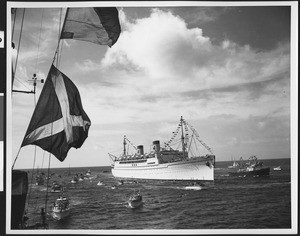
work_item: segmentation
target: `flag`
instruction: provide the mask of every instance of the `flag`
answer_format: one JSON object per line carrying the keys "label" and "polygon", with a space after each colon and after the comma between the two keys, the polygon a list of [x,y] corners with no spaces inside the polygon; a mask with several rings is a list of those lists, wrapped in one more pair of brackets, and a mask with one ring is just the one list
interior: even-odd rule
{"label": "flag", "polygon": [[113,7],[97,7],[92,8],[68,8],[67,10],[65,19],[60,39],[74,39],[91,42],[102,45],[107,45],[111,47],[118,40],[121,30],[118,16],[118,12],[117,8]]}
{"label": "flag", "polygon": [[87,137],[91,121],[83,109],[79,92],[74,83],[65,75],[52,65],[43,88],[29,125],[23,141],[21,147],[28,145],[36,145],[53,154],[58,160],[63,161],[66,157],[68,152],[71,147],[80,148]]}

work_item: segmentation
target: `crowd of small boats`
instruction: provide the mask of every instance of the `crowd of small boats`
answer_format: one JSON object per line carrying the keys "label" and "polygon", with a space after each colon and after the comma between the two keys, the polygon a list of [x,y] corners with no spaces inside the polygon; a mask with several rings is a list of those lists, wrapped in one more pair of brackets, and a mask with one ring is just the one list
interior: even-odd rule
{"label": "crowd of small boats", "polygon": [[75,176],[74,175],[71,181],[71,183],[73,183],[74,184],[80,182],[78,181],[82,181],[86,179],[92,179],[93,177],[91,176],[91,172],[89,169],[85,174],[81,173],[80,174],[76,173]]}
{"label": "crowd of small boats", "polygon": [[[228,171],[229,176],[241,177],[256,176],[264,176],[270,174],[270,167],[265,167],[262,162],[258,160],[256,156],[250,156],[247,161],[244,161],[242,156],[239,161],[233,161],[232,165],[228,166],[229,172]],[[69,216],[71,208],[69,196],[68,198],[64,192],[64,187],[56,181],[54,181],[50,189],[50,193],[60,193],[60,194],[53,204],[51,214],[53,218],[57,220],[61,220]],[[143,204],[143,198],[140,191],[134,193],[130,196],[126,202],[127,206],[133,209],[141,207]],[[77,173],[72,177],[71,181],[72,185],[85,180],[90,180],[94,178],[98,178],[100,176],[92,176],[91,171],[89,170],[84,173]],[[104,186],[112,189],[116,189],[117,187],[125,184],[126,183],[139,183],[135,180],[128,180],[119,179],[113,184],[108,184],[101,180],[97,181],[97,186]],[[182,189],[187,190],[203,190],[207,188],[204,184],[196,181],[191,181],[189,185],[180,188]],[[43,185],[45,179],[43,174],[36,175],[36,185]],[[282,171],[281,165],[273,168],[274,171]]]}

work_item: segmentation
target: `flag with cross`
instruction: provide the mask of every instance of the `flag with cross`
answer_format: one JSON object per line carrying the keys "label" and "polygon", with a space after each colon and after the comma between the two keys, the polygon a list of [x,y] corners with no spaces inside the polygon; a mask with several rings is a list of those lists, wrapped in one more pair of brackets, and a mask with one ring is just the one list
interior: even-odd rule
{"label": "flag with cross", "polygon": [[32,117],[21,146],[32,145],[36,145],[53,154],[58,159],[63,162],[66,157],[68,152],[71,147],[80,148],[87,137],[91,121],[83,109],[79,92],[75,85],[66,75],[61,72],[53,65],[52,65]]}

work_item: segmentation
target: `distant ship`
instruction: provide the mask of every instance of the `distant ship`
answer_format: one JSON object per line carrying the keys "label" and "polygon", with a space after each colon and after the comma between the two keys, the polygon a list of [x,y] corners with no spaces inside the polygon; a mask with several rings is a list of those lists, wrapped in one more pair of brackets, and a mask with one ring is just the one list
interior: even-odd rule
{"label": "distant ship", "polygon": [[[113,162],[112,169],[112,173],[114,177],[119,178],[148,179],[171,180],[197,180],[214,181],[214,174],[215,156],[207,145],[200,139],[195,129],[191,126],[181,117],[180,122],[170,141],[166,143],[164,148],[160,148],[160,141],[153,141],[153,150],[149,154],[144,153],[143,145],[137,146],[136,150],[137,152],[133,155],[128,155],[126,150],[127,140],[131,145],[131,143],[124,135],[123,146],[123,153],[118,157],[108,153]],[[201,155],[195,153],[200,150],[195,147],[196,141],[202,145],[209,154]],[[177,150],[170,147],[175,143],[181,145],[181,150]],[[192,132],[191,136],[188,134],[190,129]],[[176,136],[180,136],[178,140],[176,140]]]}
{"label": "distant ship", "polygon": [[239,167],[239,163],[234,160],[232,165],[227,167],[231,169],[234,168],[238,168]]}
{"label": "distant ship", "polygon": [[252,156],[248,159],[248,163],[244,163],[242,157],[241,157],[239,166],[241,167],[236,171],[232,172],[229,172],[229,176],[247,177],[250,176],[264,176],[269,175],[270,171],[270,169],[269,167],[265,167],[263,166],[263,162],[260,162],[258,161],[256,156]]}

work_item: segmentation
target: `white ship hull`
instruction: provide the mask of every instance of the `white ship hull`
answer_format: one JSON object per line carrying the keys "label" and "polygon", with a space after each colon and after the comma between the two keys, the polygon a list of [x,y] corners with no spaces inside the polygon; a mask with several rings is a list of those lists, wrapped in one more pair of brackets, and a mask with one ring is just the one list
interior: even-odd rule
{"label": "white ship hull", "polygon": [[191,160],[189,161],[182,161],[170,163],[166,163],[150,165],[146,163],[144,164],[137,164],[137,166],[133,166],[130,164],[122,164],[116,163],[112,169],[112,173],[114,177],[119,178],[149,179],[166,180],[197,180],[214,181],[214,167],[206,161],[195,161]]}
{"label": "white ship hull", "polygon": [[[203,141],[199,139],[198,135],[195,129],[188,125],[186,121],[181,117],[180,122],[170,141],[165,143],[165,147],[160,148],[160,141],[158,140],[153,141],[152,149],[148,154],[144,152],[143,144],[135,147],[137,153],[128,155],[127,142],[132,145],[130,141],[124,135],[123,144],[123,152],[119,157],[109,154],[113,162],[112,171],[112,175],[117,178],[145,179],[162,180],[195,180],[214,181],[214,172],[215,156],[207,145]],[[196,143],[200,143],[210,154],[205,154],[197,147]],[[179,140],[174,141],[177,136],[178,139],[179,132],[181,129],[181,135]],[[192,130],[192,135],[189,136],[188,130]],[[172,147],[173,140],[177,148]],[[177,145],[181,143],[181,150]]]}

